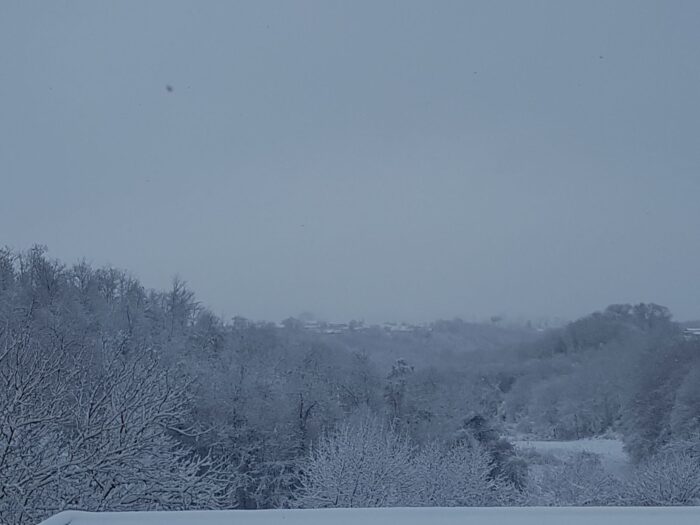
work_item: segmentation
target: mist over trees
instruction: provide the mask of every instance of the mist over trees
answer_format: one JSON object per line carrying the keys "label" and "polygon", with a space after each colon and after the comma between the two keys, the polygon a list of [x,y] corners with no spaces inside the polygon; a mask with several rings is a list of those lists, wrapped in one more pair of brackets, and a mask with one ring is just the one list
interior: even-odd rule
{"label": "mist over trees", "polygon": [[[281,324],[221,319],[201,305],[183,281],[175,279],[167,291],[149,290],[127,272],[80,263],[70,266],[50,258],[41,246],[23,253],[0,250],[0,522],[33,523],[61,509],[109,510],[427,505],[653,505],[698,503],[700,487],[700,342],[673,322],[669,310],[656,304],[614,305],[559,328],[540,332],[531,327],[449,320],[418,327],[366,326],[360,322],[310,329],[304,321],[291,318]],[[626,480],[615,480],[592,456],[580,455],[567,462],[516,450],[511,441],[514,436],[560,440],[619,435],[635,465]]]}

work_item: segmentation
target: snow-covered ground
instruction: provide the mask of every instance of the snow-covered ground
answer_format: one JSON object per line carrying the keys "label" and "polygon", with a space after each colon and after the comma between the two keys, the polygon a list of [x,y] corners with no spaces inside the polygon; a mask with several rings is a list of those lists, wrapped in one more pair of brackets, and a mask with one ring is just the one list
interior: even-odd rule
{"label": "snow-covered ground", "polygon": [[237,511],[145,512],[104,513],[64,512],[44,521],[42,525],[328,525],[384,525],[388,523],[400,525],[607,525],[697,525],[700,521],[700,507],[635,508],[609,507],[562,508],[542,507],[502,508],[404,508],[382,509],[348,509]]}
{"label": "snow-covered ground", "polygon": [[570,441],[540,441],[520,440],[514,441],[514,445],[518,448],[524,449],[531,448],[539,452],[547,452],[563,458],[574,453],[583,452],[587,452],[595,454],[599,456],[603,465],[613,474],[622,475],[626,470],[629,464],[629,458],[623,449],[623,445],[621,441],[614,439],[582,439]]}

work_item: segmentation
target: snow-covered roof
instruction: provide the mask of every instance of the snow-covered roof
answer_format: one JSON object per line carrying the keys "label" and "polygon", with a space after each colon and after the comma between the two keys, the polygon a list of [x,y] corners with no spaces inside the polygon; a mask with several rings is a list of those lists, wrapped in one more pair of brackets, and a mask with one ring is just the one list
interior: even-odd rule
{"label": "snow-covered roof", "polygon": [[499,507],[495,508],[423,508],[355,509],[287,510],[256,510],[160,512],[93,513],[74,511],[65,511],[45,521],[40,525],[387,525],[591,525],[697,525],[700,521],[700,507],[583,507],[529,507],[515,508]]}

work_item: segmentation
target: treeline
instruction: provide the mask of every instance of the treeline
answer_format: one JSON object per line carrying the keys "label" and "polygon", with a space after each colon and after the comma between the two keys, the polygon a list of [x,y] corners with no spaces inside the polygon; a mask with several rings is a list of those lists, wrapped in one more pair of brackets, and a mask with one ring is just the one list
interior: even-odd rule
{"label": "treeline", "polygon": [[[0,516],[7,523],[30,523],[67,507],[99,510],[213,508],[267,508],[289,505],[311,447],[323,433],[358,412],[369,411],[405,434],[432,437],[458,424],[466,409],[461,402],[449,402],[434,419],[441,424],[432,428],[426,406],[444,396],[450,387],[433,368],[417,369],[399,358],[390,367],[383,364],[401,348],[416,356],[420,347],[436,353],[436,360],[450,361],[460,337],[468,348],[474,348],[491,332],[511,342],[522,338],[520,329],[477,328],[470,340],[463,322],[411,335],[369,330],[336,338],[302,330],[293,322],[284,327],[237,318],[227,323],[201,306],[184,283],[176,279],[168,291],[148,290],[126,272],[111,268],[93,268],[85,263],[66,265],[47,256],[42,246],[24,252],[0,251]],[[453,375],[453,383],[461,385],[453,397],[483,399],[477,392],[491,389],[475,379]],[[428,388],[430,399],[415,400],[411,389]]]}
{"label": "treeline", "polygon": [[683,333],[666,308],[655,304],[614,305],[548,333],[541,339],[509,351],[513,357],[510,361],[502,356],[498,358],[511,385],[504,397],[503,410],[507,423],[520,432],[546,439],[573,439],[611,434],[622,436],[627,451],[636,462],[643,461],[675,442],[696,439],[700,430],[700,339]]}
{"label": "treeline", "polygon": [[[311,333],[292,321],[280,326],[241,319],[222,320],[200,305],[185,284],[176,278],[168,291],[148,290],[125,271],[81,264],[67,265],[49,258],[42,247],[23,252],[0,250],[0,520],[7,523],[31,523],[65,508],[108,510],[224,508],[375,504],[421,505],[567,503],[566,497],[544,488],[566,486],[555,473],[572,471],[553,464],[543,470],[527,468],[544,460],[518,453],[503,436],[515,433],[562,439],[620,433],[635,460],[645,464],[655,458],[680,457],[675,449],[692,458],[700,411],[698,342],[685,341],[667,310],[656,305],[618,305],[542,335],[529,328],[442,321],[412,332],[389,332],[379,329],[330,334]],[[386,466],[385,471],[362,471],[357,465]],[[581,459],[584,470],[604,475]],[[356,494],[374,494],[375,500],[365,501]],[[319,490],[336,486],[334,496]],[[591,486],[605,486],[592,475]],[[346,458],[342,465],[324,460]]]}

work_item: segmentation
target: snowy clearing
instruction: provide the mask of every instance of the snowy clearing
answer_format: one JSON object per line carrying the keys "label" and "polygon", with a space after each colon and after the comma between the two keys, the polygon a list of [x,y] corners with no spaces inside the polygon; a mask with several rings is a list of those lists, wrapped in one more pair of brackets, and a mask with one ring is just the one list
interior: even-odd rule
{"label": "snowy clearing", "polygon": [[524,448],[530,447],[542,451],[586,452],[597,454],[604,457],[614,459],[620,461],[628,461],[627,456],[623,449],[623,445],[621,441],[614,439],[582,439],[570,441],[545,441],[529,440],[515,441],[514,443],[517,447]]}
{"label": "snowy clearing", "polygon": [[41,525],[234,525],[240,525],[318,525],[331,523],[335,525],[383,525],[389,522],[405,525],[439,524],[444,525],[472,524],[477,525],[571,525],[665,525],[671,523],[675,525],[695,525],[700,522],[700,507],[626,507],[593,507],[577,508],[531,507],[513,508],[502,507],[498,508],[401,508],[290,510],[228,511],[146,512],[99,513],[66,511],[44,521]]}
{"label": "snowy clearing", "polygon": [[517,440],[513,442],[516,447],[520,449],[532,448],[539,452],[548,452],[560,457],[568,456],[575,453],[588,452],[600,456],[602,464],[612,473],[617,474],[623,474],[629,464],[629,458],[623,449],[623,443],[615,439],[582,439],[570,441],[548,441],[526,440]]}

